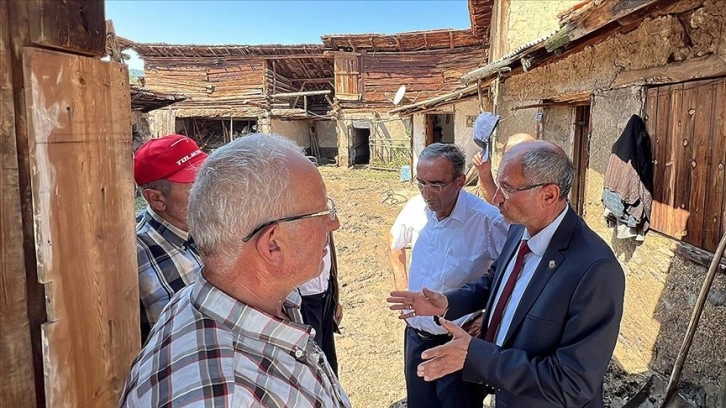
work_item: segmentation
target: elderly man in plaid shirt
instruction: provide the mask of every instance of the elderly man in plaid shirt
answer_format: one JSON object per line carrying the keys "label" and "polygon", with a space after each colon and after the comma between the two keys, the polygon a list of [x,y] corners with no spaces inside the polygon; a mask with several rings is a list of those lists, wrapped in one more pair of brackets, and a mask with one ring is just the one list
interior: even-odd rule
{"label": "elderly man in plaid shirt", "polygon": [[339,227],[334,203],[326,194],[326,188],[318,171],[293,142],[279,136],[257,134],[240,138],[216,150],[204,163],[191,190],[189,209],[189,226],[205,266],[196,282],[178,292],[163,311],[145,346],[134,362],[119,405],[125,407],[350,407],[349,400],[314,338],[314,330],[302,323],[299,293],[294,289],[320,274],[329,233]]}
{"label": "elderly man in plaid shirt", "polygon": [[196,280],[202,267],[201,260],[189,237],[187,218],[189,192],[197,170],[207,156],[192,139],[182,135],[169,135],[164,137],[150,140],[140,147],[134,158],[134,177],[148,205],[145,211],[137,217],[137,256],[139,273],[141,337],[144,342],[163,309],[175,293]]}

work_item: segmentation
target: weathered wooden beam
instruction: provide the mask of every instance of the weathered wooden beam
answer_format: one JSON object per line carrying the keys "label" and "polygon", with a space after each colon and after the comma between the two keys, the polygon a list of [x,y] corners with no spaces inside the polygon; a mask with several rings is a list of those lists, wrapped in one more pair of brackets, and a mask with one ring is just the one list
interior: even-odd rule
{"label": "weathered wooden beam", "polygon": [[327,57],[336,57],[352,58],[360,56],[360,53],[356,52],[336,51],[326,51],[322,54]]}
{"label": "weathered wooden beam", "polygon": [[[43,390],[43,376],[40,325],[45,322],[44,305],[44,295],[35,275],[36,261],[34,257],[31,196],[27,193],[30,189],[29,169],[24,160],[27,156],[27,141],[25,121],[25,109],[22,96],[23,85],[19,51],[28,43],[28,3],[4,1],[0,3],[0,95],[0,187],[0,365],[2,372],[0,383],[0,400],[3,406],[11,406],[15,408],[33,408],[45,405]],[[42,316],[33,317],[33,308],[42,312]],[[26,259],[25,247],[29,248],[28,254]]]}
{"label": "weathered wooden beam", "polygon": [[278,55],[261,55],[245,57],[248,59],[277,60],[294,59],[327,59],[333,57],[325,54],[327,53],[321,54],[300,54]]}
{"label": "weathered wooden beam", "polygon": [[491,75],[496,73],[500,70],[509,67],[509,65],[518,60],[526,54],[526,49],[505,59],[488,64],[482,67],[469,72],[461,77],[461,82],[468,83],[483,79]]}
{"label": "weathered wooden beam", "polygon": [[290,82],[303,82],[307,84],[320,83],[326,83],[329,81],[334,80],[334,77],[321,77],[319,78],[299,78],[291,79]]}
{"label": "weathered wooden beam", "polygon": [[331,90],[319,90],[317,91],[294,92],[288,93],[281,93],[270,95],[271,98],[289,98],[302,96],[325,95],[331,94]]}
{"label": "weathered wooden beam", "polygon": [[474,84],[459,90],[445,94],[420,102],[399,107],[389,110],[389,114],[395,114],[401,112],[413,110],[427,106],[436,104],[440,102],[443,102],[449,99],[457,99],[466,94],[472,92],[476,92],[479,85],[478,84]]}
{"label": "weathered wooden beam", "polygon": [[401,45],[401,43],[399,39],[398,35],[394,35],[393,37],[395,42],[396,43],[399,50],[403,51],[403,49]]}
{"label": "weathered wooden beam", "polygon": [[583,37],[603,27],[608,24],[616,21],[644,8],[656,3],[661,0],[606,0],[597,6],[584,9],[581,13],[573,15],[568,23],[563,27],[551,38],[545,42],[545,47],[547,51],[551,52],[565,44]]}
{"label": "weathered wooden beam", "polygon": [[[711,263],[714,257],[714,254],[684,242],[677,242],[674,252],[679,255],[702,266],[708,267]],[[726,258],[723,258],[717,267],[720,272],[726,273]]]}
{"label": "weathered wooden beam", "polygon": [[708,57],[696,58],[688,60],[682,63],[670,64],[666,66],[639,70],[627,71],[618,74],[610,87],[617,88],[635,85],[645,85],[662,84],[683,82],[697,79],[717,77],[726,75],[726,62],[717,56],[710,56]]}
{"label": "weathered wooden beam", "polygon": [[116,62],[123,63],[123,57],[121,53],[120,48],[118,45],[117,39],[114,27],[112,20],[106,20],[106,50],[112,61]]}

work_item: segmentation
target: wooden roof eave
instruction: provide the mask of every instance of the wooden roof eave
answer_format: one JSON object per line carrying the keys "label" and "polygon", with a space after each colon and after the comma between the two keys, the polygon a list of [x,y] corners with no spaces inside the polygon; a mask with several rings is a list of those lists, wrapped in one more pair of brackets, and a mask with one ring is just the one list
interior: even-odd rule
{"label": "wooden roof eave", "polygon": [[187,99],[186,95],[176,94],[169,94],[157,92],[150,90],[141,88],[134,86],[130,86],[130,95],[132,110],[140,111],[145,113],[171,105],[175,103],[183,101]]}
{"label": "wooden roof eave", "polygon": [[467,96],[474,95],[478,93],[479,84],[477,83],[461,89],[444,94],[438,96],[430,99],[415,103],[394,108],[387,112],[392,115],[397,114],[410,115],[416,112],[426,110],[446,104],[454,102]]}
{"label": "wooden roof eave", "polygon": [[[525,70],[529,70],[544,63],[555,52],[585,39],[597,31],[621,19],[644,9],[663,0],[643,0],[623,3],[619,0],[606,0],[598,4],[593,2],[591,7],[582,7],[568,14],[566,19],[562,19],[560,29],[548,35],[523,46],[496,61],[471,71],[461,77],[461,83],[469,84],[475,81],[490,79],[495,76],[503,69],[512,69],[524,59],[527,65]],[[537,58],[532,58],[535,54]]]}
{"label": "wooden roof eave", "polygon": [[517,49],[513,52],[503,57],[484,66],[471,71],[461,77],[460,82],[467,84],[481,80],[487,80],[492,78],[497,75],[500,71],[509,68],[510,71],[513,65],[534,52],[542,49],[547,39],[556,33],[552,33]]}

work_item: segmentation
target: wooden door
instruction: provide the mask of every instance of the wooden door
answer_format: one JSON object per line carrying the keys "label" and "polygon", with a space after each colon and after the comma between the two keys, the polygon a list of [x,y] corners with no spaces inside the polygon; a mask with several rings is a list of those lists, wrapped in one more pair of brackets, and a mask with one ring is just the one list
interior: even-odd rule
{"label": "wooden door", "polygon": [[433,143],[434,137],[433,131],[435,124],[434,125],[435,119],[435,115],[431,114],[426,114],[425,131],[425,147]]}
{"label": "wooden door", "polygon": [[725,174],[726,156],[726,78],[718,78],[657,87],[648,90],[647,125],[653,152],[654,176],[653,207],[651,217],[651,228],[708,251],[714,252],[721,236],[726,230],[726,178]]}
{"label": "wooden door", "polygon": [[359,100],[359,91],[360,65],[358,56],[336,55],[334,61],[335,89],[335,97],[342,100]]}

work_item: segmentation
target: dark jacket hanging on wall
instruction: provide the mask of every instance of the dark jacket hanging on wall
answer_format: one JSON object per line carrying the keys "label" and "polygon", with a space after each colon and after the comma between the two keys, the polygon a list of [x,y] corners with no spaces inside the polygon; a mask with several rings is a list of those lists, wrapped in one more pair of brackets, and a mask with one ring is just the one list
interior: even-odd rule
{"label": "dark jacket hanging on wall", "polygon": [[603,197],[603,201],[612,218],[619,224],[637,230],[637,234],[642,237],[649,228],[652,203],[653,177],[652,156],[650,140],[645,124],[638,115],[632,115],[620,137],[614,144],[611,151],[605,176]]}

